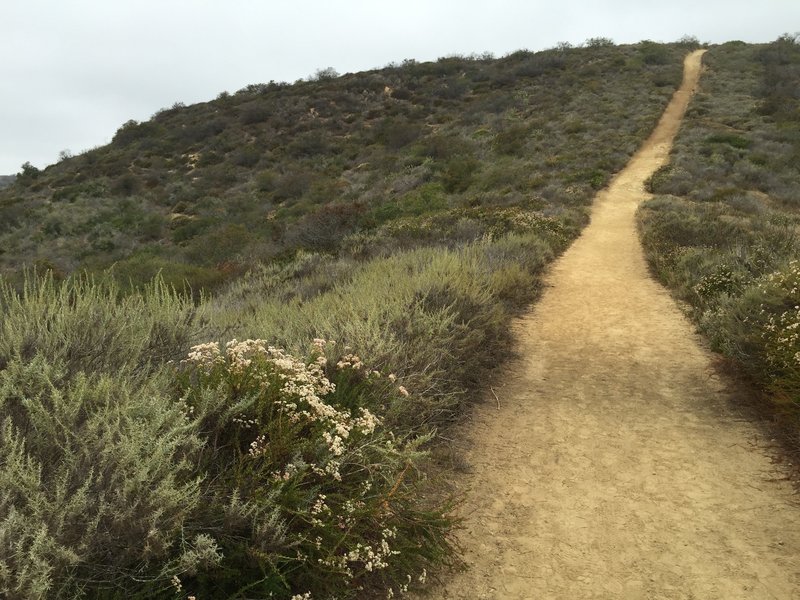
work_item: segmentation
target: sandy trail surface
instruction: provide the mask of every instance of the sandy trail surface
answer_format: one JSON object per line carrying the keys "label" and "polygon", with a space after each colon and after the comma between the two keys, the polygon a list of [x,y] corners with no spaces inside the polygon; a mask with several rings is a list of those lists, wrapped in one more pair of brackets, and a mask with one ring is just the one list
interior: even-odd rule
{"label": "sandy trail surface", "polygon": [[469,570],[453,576],[425,597],[435,599],[726,599],[800,599],[800,505],[781,465],[771,459],[763,433],[730,408],[731,386],[713,367],[713,359],[666,291],[650,277],[637,235],[634,211],[646,196],[642,182],[667,160],[670,147],[700,74],[702,51],[686,58],[684,80],[653,134],[612,184],[595,199],[590,226],[552,268],[542,300],[515,326],[522,358],[514,363],[487,402],[476,408],[463,436],[470,474],[463,477],[468,498],[461,512],[466,522],[460,536]]}

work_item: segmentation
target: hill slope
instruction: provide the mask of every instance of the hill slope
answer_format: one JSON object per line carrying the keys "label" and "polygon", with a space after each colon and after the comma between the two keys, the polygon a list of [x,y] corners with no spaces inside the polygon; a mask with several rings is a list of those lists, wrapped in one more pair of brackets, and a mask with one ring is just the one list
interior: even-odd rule
{"label": "hill slope", "polygon": [[[146,123],[123,125],[111,145],[71,158],[41,172],[28,168],[0,198],[0,260],[8,276],[0,282],[0,593],[11,599],[59,596],[172,598],[178,592],[199,597],[385,597],[425,578],[425,571],[454,560],[449,505],[430,481],[426,450],[510,354],[509,320],[536,296],[543,268],[568,246],[586,221],[588,201],[647,137],[680,79],[684,46],[646,43],[614,48],[597,39],[589,47],[516,54],[498,60],[452,58],[299,84],[256,86],[208,103],[165,110]],[[19,285],[19,268],[36,262],[45,272]],[[111,276],[58,278],[81,269],[97,272],[115,262]],[[186,297],[183,282],[215,291],[212,296]],[[159,268],[164,278],[147,283]]]}
{"label": "hill slope", "polygon": [[302,83],[253,85],[210,102],[161,110],[148,122],[123,124],[110,145],[67,159],[41,173],[27,169],[13,188],[0,194],[0,268],[6,273],[35,262],[64,274],[79,269],[99,270],[116,262],[119,277],[141,282],[158,268],[175,284],[185,278],[196,287],[211,287],[257,263],[290,257],[296,250],[378,254],[397,247],[478,240],[487,230],[508,229],[508,223],[486,225],[486,210],[506,206],[534,215],[546,227],[567,228],[573,236],[589,198],[623,165],[651,127],[680,77],[680,47],[649,43],[615,48],[598,39],[592,47],[532,53],[521,51],[500,59],[450,57],[433,63],[405,63],[374,71]]}
{"label": "hill slope", "polygon": [[623,598],[660,598],[793,599],[800,590],[800,517],[788,466],[775,460],[769,435],[732,409],[736,386],[715,368],[716,358],[705,349],[667,291],[652,279],[636,232],[636,210],[645,195],[644,180],[668,159],[668,151],[699,76],[701,57],[694,53],[687,60],[686,88],[676,96],[656,130],[629,165],[595,198],[591,222],[576,242],[557,260],[547,277],[548,286],[534,309],[515,324],[522,357],[509,365],[493,390],[498,398],[474,409],[474,419],[453,437],[472,470],[460,482],[469,492],[461,512],[465,522],[458,536],[470,569],[430,592],[430,599]]}
{"label": "hill slope", "polygon": [[794,333],[800,325],[800,274],[798,270],[800,215],[800,37],[783,36],[771,44],[755,45],[733,42],[712,49],[706,60],[708,72],[678,137],[672,162],[654,175],[649,184],[658,197],[644,205],[641,214],[643,240],[655,273],[689,306],[691,316],[716,349],[732,360],[734,365],[764,389],[773,401],[771,416],[786,424],[793,452],[800,452],[800,340]]}

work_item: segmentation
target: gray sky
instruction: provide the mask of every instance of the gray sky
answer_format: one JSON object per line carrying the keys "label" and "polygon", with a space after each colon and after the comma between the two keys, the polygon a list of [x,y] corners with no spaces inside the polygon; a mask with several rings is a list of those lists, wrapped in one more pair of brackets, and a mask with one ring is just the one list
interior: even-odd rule
{"label": "gray sky", "polygon": [[429,61],[445,55],[491,52],[498,56],[523,48],[539,50],[565,40],[577,45],[589,37],[604,36],[622,44],[647,39],[670,42],[688,34],[713,43],[737,39],[752,42],[769,42],[782,33],[800,31],[800,0],[548,0],[427,0],[291,0],[0,0],[0,174],[17,173],[25,160],[41,168],[55,161],[62,149],[76,153],[109,142],[117,128],[128,119],[146,120],[156,111],[180,101],[188,104],[211,99],[224,90],[233,92],[252,83],[298,80],[330,65],[342,73],[368,69],[409,58]]}

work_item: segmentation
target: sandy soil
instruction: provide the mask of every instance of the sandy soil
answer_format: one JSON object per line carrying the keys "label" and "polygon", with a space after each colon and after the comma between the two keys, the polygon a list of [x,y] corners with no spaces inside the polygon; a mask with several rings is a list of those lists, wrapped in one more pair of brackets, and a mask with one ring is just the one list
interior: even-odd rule
{"label": "sandy soil", "polygon": [[699,77],[702,52],[695,52],[686,59],[684,81],[649,140],[594,204],[591,225],[553,267],[544,296],[532,312],[516,325],[522,358],[495,389],[500,405],[490,396],[466,426],[464,453],[472,471],[463,482],[469,493],[462,514],[466,525],[460,536],[469,569],[430,591],[426,598],[477,599],[800,599],[800,506],[781,466],[771,460],[762,432],[730,409],[731,384],[715,371],[712,358],[666,291],[650,278],[635,228],[635,210],[644,197],[643,180],[667,160],[670,145]]}

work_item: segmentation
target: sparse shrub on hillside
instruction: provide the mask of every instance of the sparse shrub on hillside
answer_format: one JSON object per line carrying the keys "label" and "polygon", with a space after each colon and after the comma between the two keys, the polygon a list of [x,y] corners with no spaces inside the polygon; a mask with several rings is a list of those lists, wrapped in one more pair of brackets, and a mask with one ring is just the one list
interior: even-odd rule
{"label": "sparse shrub on hillside", "polygon": [[193,144],[205,141],[209,138],[220,134],[226,129],[227,123],[223,120],[219,118],[191,125],[183,129],[178,132],[179,141],[186,143]]}
{"label": "sparse shrub on hillside", "polygon": [[313,175],[305,170],[294,170],[283,174],[278,179],[273,190],[273,198],[278,202],[297,199],[305,193],[311,186]]}
{"label": "sparse shrub on hillside", "polygon": [[463,156],[457,156],[447,161],[442,167],[440,176],[445,192],[452,194],[465,192],[470,186],[480,166],[480,162],[471,157]]}
{"label": "sparse shrub on hillside", "polygon": [[112,183],[110,190],[112,193],[124,196],[131,196],[141,191],[142,187],[142,183],[137,176],[131,173],[125,173]]}
{"label": "sparse shrub on hillside", "polygon": [[648,40],[644,40],[638,44],[642,58],[645,64],[652,65],[661,65],[666,64],[669,60],[669,55],[664,46]]}
{"label": "sparse shrub on hillside", "polygon": [[530,132],[527,126],[519,124],[513,124],[505,127],[497,133],[494,139],[494,147],[497,152],[501,154],[512,155],[521,155],[529,138]]}
{"label": "sparse shrub on hillside", "polygon": [[261,172],[255,177],[254,184],[256,189],[261,192],[270,192],[274,190],[277,184],[278,176],[273,170],[266,170]]}
{"label": "sparse shrub on hillside", "polygon": [[191,264],[210,266],[214,266],[237,259],[239,254],[249,245],[251,236],[247,228],[242,225],[229,224],[222,227],[213,229],[197,236],[186,246],[185,255]]}
{"label": "sparse shrub on hillside", "polygon": [[335,79],[341,75],[332,67],[326,67],[328,68],[318,69],[313,76],[308,79],[315,81],[325,81]]}
{"label": "sparse shrub on hillside", "polygon": [[319,251],[331,251],[338,247],[343,237],[355,231],[361,222],[366,211],[364,206],[360,204],[327,204],[301,218],[287,233],[287,238],[290,243],[308,249]]}
{"label": "sparse shrub on hillside", "polygon": [[446,160],[461,155],[468,155],[472,153],[472,144],[467,140],[455,135],[441,135],[435,134],[426,137],[420,141],[416,148],[417,154],[423,157],[429,157],[435,160]]}
{"label": "sparse shrub on hillside", "polygon": [[231,161],[234,165],[246,168],[251,168],[256,166],[262,158],[263,153],[261,149],[253,145],[242,147],[231,156]]}
{"label": "sparse shrub on hillside", "polygon": [[421,133],[421,125],[408,119],[388,118],[382,121],[375,129],[375,134],[376,140],[393,149],[400,149],[417,140]]}
{"label": "sparse shrub on hillside", "polygon": [[585,46],[589,48],[606,48],[615,46],[613,40],[607,37],[590,37],[585,42]]}
{"label": "sparse shrub on hillside", "polygon": [[272,113],[268,106],[258,104],[250,106],[243,110],[240,117],[240,120],[243,125],[251,125],[264,122],[271,118]]}
{"label": "sparse shrub on hillside", "polygon": [[296,158],[304,158],[327,154],[331,151],[331,145],[327,135],[322,131],[318,130],[315,130],[296,136],[287,147],[288,154]]}
{"label": "sparse shrub on hillside", "polygon": [[694,50],[700,47],[701,45],[697,37],[692,35],[684,35],[676,42],[678,45],[683,47],[689,50]]}
{"label": "sparse shrub on hillside", "polygon": [[504,59],[517,64],[513,72],[516,77],[539,77],[549,72],[564,69],[567,64],[560,52],[551,50],[543,52],[535,53],[524,51],[514,52]]}
{"label": "sparse shrub on hillside", "polygon": [[215,266],[200,266],[180,261],[177,257],[168,258],[153,252],[141,252],[127,257],[112,264],[110,274],[119,284],[120,288],[138,290],[147,285],[155,273],[163,280],[165,284],[186,296],[199,300],[204,292],[212,292],[221,286],[228,278],[226,273]]}
{"label": "sparse shrub on hillside", "polygon": [[16,181],[24,186],[32,184],[39,176],[41,171],[27,160],[21,167],[21,171],[17,174]]}

